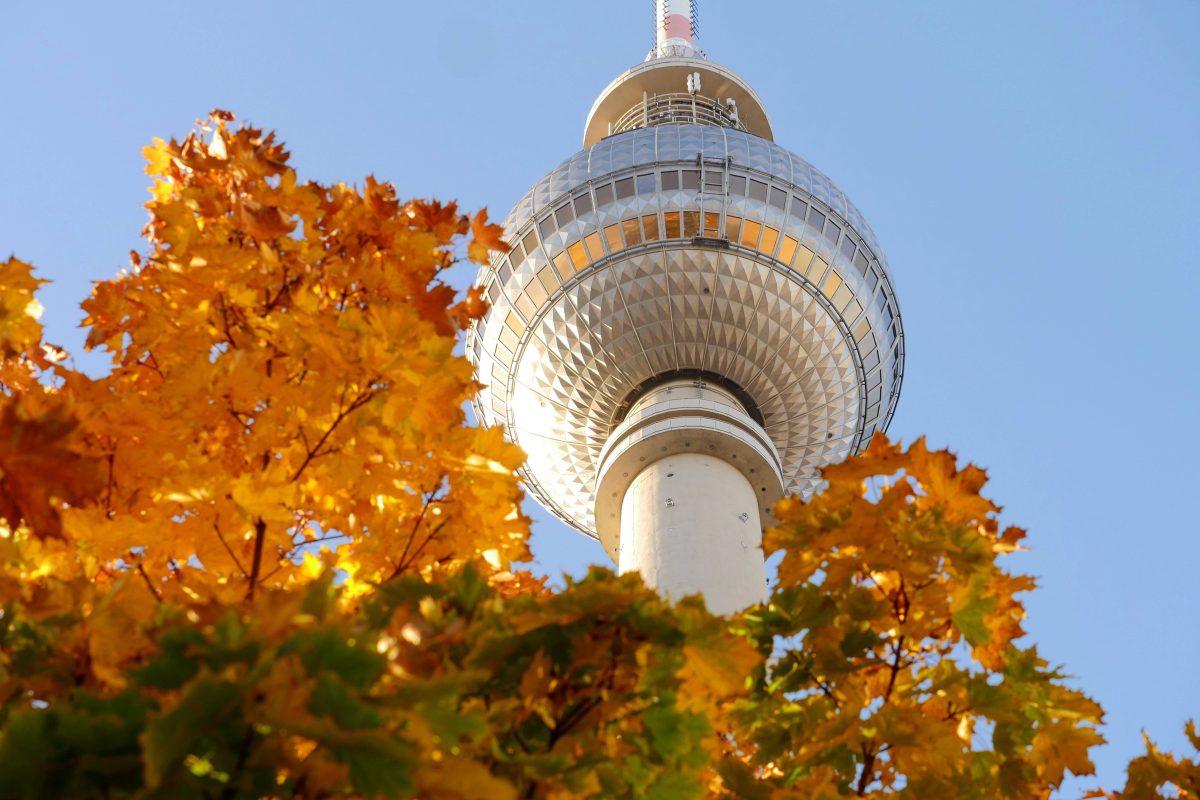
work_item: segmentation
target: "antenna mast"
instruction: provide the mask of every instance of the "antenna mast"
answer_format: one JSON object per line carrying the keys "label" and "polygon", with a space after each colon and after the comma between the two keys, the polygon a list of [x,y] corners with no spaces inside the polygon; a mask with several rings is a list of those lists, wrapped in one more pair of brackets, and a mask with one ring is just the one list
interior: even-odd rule
{"label": "antenna mast", "polygon": [[656,40],[647,60],[664,57],[704,57],[704,53],[696,46],[697,28],[697,0],[653,0]]}

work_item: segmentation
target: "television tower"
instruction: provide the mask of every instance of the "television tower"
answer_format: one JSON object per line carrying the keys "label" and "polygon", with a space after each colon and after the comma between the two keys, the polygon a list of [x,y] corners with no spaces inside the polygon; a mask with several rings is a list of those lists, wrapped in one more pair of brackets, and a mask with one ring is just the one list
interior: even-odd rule
{"label": "television tower", "polygon": [[655,45],[644,61],[621,74],[599,94],[585,124],[582,149],[533,185],[503,223],[512,250],[481,271],[478,282],[493,305],[467,334],[467,351],[485,388],[474,402],[481,425],[502,425],[529,456],[521,477],[536,500],[567,524],[599,540],[622,572],[639,570],[648,584],[673,597],[702,591],[712,611],[724,614],[761,601],[767,596],[761,531],[772,522],[771,507],[785,493],[811,494],[820,484],[818,469],[862,449],[892,418],[901,384],[905,345],[898,306],[882,249],[862,215],[826,176],[776,143],[764,103],[747,83],[698,49],[695,0],[655,0]]}

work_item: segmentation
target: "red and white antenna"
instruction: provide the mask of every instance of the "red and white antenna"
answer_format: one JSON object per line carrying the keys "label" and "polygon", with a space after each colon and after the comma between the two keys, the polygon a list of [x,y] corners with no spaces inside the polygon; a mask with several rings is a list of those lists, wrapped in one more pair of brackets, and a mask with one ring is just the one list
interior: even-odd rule
{"label": "red and white antenna", "polygon": [[696,46],[697,28],[697,17],[696,0],[654,0],[654,19],[656,35],[656,43],[648,58],[675,57],[704,57],[703,52]]}

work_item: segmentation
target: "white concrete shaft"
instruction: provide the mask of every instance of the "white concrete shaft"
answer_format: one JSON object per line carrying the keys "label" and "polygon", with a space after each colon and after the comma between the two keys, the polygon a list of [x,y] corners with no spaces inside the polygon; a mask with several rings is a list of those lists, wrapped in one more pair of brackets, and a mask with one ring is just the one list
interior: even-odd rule
{"label": "white concrete shaft", "polygon": [[696,453],[682,453],[661,458],[643,469],[631,482],[622,500],[619,564],[619,572],[639,571],[648,585],[673,599],[702,592],[710,610],[721,615],[743,609],[766,599],[766,578],[756,491],[741,471],[718,457]]}

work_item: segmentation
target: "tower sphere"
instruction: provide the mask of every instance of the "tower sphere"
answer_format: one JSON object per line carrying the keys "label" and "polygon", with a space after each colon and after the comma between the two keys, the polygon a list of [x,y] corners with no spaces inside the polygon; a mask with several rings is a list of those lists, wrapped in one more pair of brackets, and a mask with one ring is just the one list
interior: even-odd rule
{"label": "tower sphere", "polygon": [[468,333],[467,349],[482,384],[475,406],[481,425],[502,425],[529,456],[522,476],[533,497],[568,525],[599,539],[615,560],[620,549],[622,500],[644,464],[671,455],[694,453],[717,457],[741,472],[757,496],[757,531],[770,522],[770,505],[782,492],[809,494],[819,485],[818,469],[856,452],[889,423],[898,399],[904,359],[904,341],[897,301],[883,251],[862,214],[822,172],[777,144],[763,104],[741,77],[703,57],[677,18],[646,61],[622,74],[600,94],[585,125],[584,148],[554,168],[520,199],[502,224],[512,251],[495,259],[477,279],[492,307]]}

